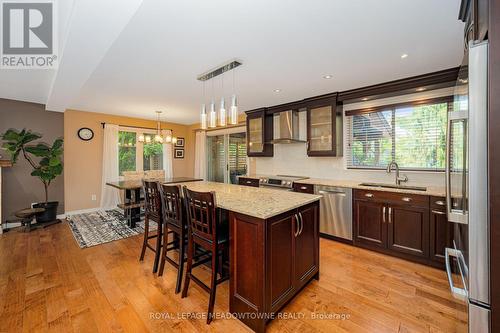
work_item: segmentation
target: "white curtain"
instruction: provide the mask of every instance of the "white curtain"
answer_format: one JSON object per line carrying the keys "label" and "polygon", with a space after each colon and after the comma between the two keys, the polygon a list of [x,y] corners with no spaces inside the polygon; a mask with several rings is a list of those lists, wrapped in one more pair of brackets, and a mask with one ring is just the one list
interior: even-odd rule
{"label": "white curtain", "polygon": [[[163,146],[163,168],[165,172],[165,177],[168,178],[172,178],[173,176],[173,170],[172,161],[173,155],[172,144],[170,143],[164,143]],[[172,131],[170,130],[162,130],[162,135],[165,139],[168,135],[172,136]]]}
{"label": "white curtain", "polygon": [[207,171],[206,148],[206,131],[196,131],[195,152],[195,163],[194,174],[195,178],[200,178],[207,181]]}
{"label": "white curtain", "polygon": [[116,208],[116,206],[120,201],[119,190],[105,184],[108,182],[119,180],[118,142],[119,125],[105,124],[104,130],[103,151],[102,178],[101,201],[101,208],[106,209]]}

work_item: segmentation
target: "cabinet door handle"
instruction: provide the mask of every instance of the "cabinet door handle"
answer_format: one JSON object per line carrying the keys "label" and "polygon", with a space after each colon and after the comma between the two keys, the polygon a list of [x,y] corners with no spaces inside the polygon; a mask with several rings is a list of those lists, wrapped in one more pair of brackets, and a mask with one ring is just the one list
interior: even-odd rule
{"label": "cabinet door handle", "polygon": [[406,202],[411,202],[412,200],[412,198],[408,197],[403,197],[402,200]]}
{"label": "cabinet door handle", "polygon": [[301,212],[299,212],[300,222],[300,230],[298,234],[298,235],[302,235],[301,234],[303,230],[303,218]]}
{"label": "cabinet door handle", "polygon": [[383,206],[383,212],[382,210],[383,216],[382,222],[385,223],[386,221],[386,208],[387,207]]}
{"label": "cabinet door handle", "polygon": [[298,215],[296,214],[294,214],[295,222],[295,229],[294,236],[297,237],[299,232],[299,224]]}
{"label": "cabinet door handle", "polygon": [[366,192],[365,197],[372,198],[374,195],[371,193],[367,193]]}
{"label": "cabinet door handle", "polygon": [[435,210],[430,211],[435,214],[442,215],[446,215],[446,213],[444,212],[439,211]]}
{"label": "cabinet door handle", "polygon": [[392,222],[392,209],[390,206],[388,209],[388,216],[389,214],[388,223],[391,224]]}

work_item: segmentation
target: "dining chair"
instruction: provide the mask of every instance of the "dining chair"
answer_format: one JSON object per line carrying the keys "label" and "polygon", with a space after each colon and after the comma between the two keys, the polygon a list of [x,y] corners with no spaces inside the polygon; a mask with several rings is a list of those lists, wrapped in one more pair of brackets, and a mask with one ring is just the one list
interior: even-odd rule
{"label": "dining chair", "polygon": [[148,171],[144,171],[144,178],[147,179],[154,179],[161,180],[165,179],[165,170],[146,170]]}
{"label": "dining chair", "polygon": [[122,174],[124,178],[124,180],[139,180],[143,179],[145,175],[143,171],[123,171]]}
{"label": "dining chair", "polygon": [[[185,202],[188,213],[188,236],[187,265],[185,279],[182,294],[182,298],[186,297],[189,285],[191,279],[210,294],[207,318],[207,324],[210,324],[213,319],[213,312],[217,285],[227,280],[229,276],[223,276],[221,266],[223,256],[228,247],[228,226],[227,221],[222,221],[220,211],[217,210],[215,192],[198,192],[190,190],[185,185],[183,189]],[[192,274],[193,260],[195,254],[194,247],[195,245],[199,246],[211,253],[211,280],[210,287]],[[222,277],[217,279],[218,271]]]}
{"label": "dining chair", "polygon": [[[144,233],[143,244],[140,257],[140,261],[143,261],[145,255],[146,247],[155,253],[153,268],[153,273],[158,272],[158,264],[161,256],[162,240],[162,230],[163,232],[162,223],[163,220],[162,213],[161,197],[158,182],[152,181],[142,180],[143,186],[145,215],[144,219],[145,223],[144,228]],[[150,236],[150,221],[156,222],[157,226],[157,232]],[[149,244],[149,239],[156,239],[155,248]]]}

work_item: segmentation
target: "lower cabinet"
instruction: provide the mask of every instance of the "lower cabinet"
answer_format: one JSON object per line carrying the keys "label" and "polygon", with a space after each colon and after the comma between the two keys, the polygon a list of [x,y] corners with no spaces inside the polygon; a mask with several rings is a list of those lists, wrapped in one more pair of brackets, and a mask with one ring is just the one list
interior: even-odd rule
{"label": "lower cabinet", "polygon": [[385,224],[385,206],[383,203],[360,200],[355,200],[354,205],[355,235],[355,242],[358,244],[364,244],[371,247],[385,248],[387,243],[387,230]]}
{"label": "lower cabinet", "polygon": [[278,310],[319,271],[319,239],[318,208],[317,204],[305,206],[287,213],[269,221],[267,234],[269,247],[268,256],[270,283],[269,289],[270,309],[273,312]]}
{"label": "lower cabinet", "polygon": [[392,251],[410,255],[418,257],[427,258],[429,253],[429,208],[394,205],[388,205],[387,212],[387,217],[388,241],[387,248]]}
{"label": "lower cabinet", "polygon": [[445,248],[451,246],[452,233],[451,226],[446,217],[446,209],[444,205],[444,198],[379,191],[355,190],[354,195],[353,213],[354,221],[354,245],[434,266],[443,267]]}
{"label": "lower cabinet", "polygon": [[444,252],[447,247],[453,248],[453,223],[450,223],[446,217],[446,210],[440,210],[432,209],[430,216],[430,259],[443,264],[444,264]]}

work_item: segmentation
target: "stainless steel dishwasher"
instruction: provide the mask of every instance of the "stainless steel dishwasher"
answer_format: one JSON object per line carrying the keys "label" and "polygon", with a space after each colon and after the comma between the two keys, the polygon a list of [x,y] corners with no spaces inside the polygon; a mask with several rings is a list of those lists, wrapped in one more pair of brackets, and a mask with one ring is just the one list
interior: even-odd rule
{"label": "stainless steel dishwasher", "polygon": [[319,185],[315,185],[315,193],[323,196],[320,201],[320,233],[328,236],[332,236],[352,241],[352,188],[347,188]]}

